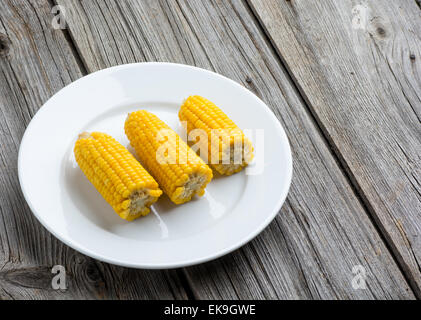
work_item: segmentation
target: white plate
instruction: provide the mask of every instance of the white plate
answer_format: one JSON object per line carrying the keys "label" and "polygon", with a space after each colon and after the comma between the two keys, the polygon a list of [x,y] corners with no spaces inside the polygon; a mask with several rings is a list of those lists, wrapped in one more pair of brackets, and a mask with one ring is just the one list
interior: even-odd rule
{"label": "white plate", "polygon": [[[55,94],[37,113],[27,128],[20,146],[18,165],[20,183],[24,195],[32,211],[43,225],[60,240],[75,249],[91,257],[117,265],[140,268],[168,268],[185,266],[200,263],[219,257],[240,247],[257,235],[274,219],[285,199],[290,185],[292,173],[292,161],[290,147],[283,128],[268,107],[255,95],[234,81],[212,72],[189,66],[166,63],[141,63],[114,67],[93,73],[74,82]],[[255,159],[248,169],[229,177],[216,176],[207,188],[205,196],[179,206],[173,205],[165,195],[160,198],[149,215],[131,222],[124,221],[116,214],[84,176],[76,164],[73,154],[73,146],[78,133],[85,131],[102,131],[112,135],[125,146],[129,145],[123,129],[125,118],[129,112],[140,109],[149,110],[165,121],[175,130],[181,132],[177,114],[182,101],[191,94],[203,95],[223,109],[241,128],[252,130],[249,136],[255,144]],[[262,130],[265,138],[260,140]]]}

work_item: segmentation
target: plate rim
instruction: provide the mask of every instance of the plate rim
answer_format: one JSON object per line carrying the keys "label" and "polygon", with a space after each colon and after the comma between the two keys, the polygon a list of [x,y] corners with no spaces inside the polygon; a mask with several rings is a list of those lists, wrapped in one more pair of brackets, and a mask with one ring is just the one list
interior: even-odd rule
{"label": "plate rim", "polygon": [[[74,81],[62,88],[49,98],[37,111],[26,128],[21,140],[18,153],[18,177],[21,190],[26,201],[32,213],[46,230],[66,245],[83,254],[103,262],[124,267],[139,269],[171,269],[196,265],[217,259],[240,248],[252,240],[264,230],[275,219],[286,199],[291,185],[293,172],[293,162],[291,149],[288,137],[281,123],[267,104],[251,91],[239,83],[225,76],[213,71],[185,64],[166,62],[140,62],[136,63],[123,64],[106,68],[93,72]],[[201,258],[169,263],[159,263],[149,264],[129,263],[109,258],[96,253],[84,247],[81,247],[70,238],[58,234],[41,215],[35,209],[25,188],[23,182],[22,171],[23,162],[22,155],[25,144],[31,128],[43,112],[41,112],[47,103],[64,90],[74,85],[78,82],[102,73],[117,71],[123,69],[144,65],[156,65],[192,69],[202,72],[209,73],[249,92],[263,105],[277,128],[277,130],[286,144],[285,146],[289,152],[285,155],[287,163],[286,182],[282,190],[281,195],[275,207],[262,223],[249,234],[228,247],[222,249],[214,253]]]}

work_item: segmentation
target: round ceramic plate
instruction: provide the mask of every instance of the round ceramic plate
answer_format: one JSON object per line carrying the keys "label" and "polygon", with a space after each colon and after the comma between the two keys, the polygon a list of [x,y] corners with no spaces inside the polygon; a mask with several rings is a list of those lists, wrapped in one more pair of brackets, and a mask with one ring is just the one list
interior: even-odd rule
{"label": "round ceramic plate", "polygon": [[[43,225],[60,240],[75,249],[91,257],[117,265],[140,268],[168,268],[185,266],[200,263],[219,257],[240,247],[257,235],[272,221],[279,211],[287,195],[292,175],[292,161],[290,148],[285,132],[271,110],[255,95],[234,81],[212,72],[189,66],[165,63],[140,63],[114,67],[91,74],[72,83],[53,96],[37,113],[26,130],[20,146],[18,165],[20,183],[24,195],[32,211]],[[181,128],[178,119],[178,111],[183,100],[190,95],[201,95],[212,101],[224,111],[252,140],[255,150],[255,158],[246,170],[228,177],[216,175],[207,187],[205,195],[182,205],[173,205],[164,194],[153,207],[149,215],[130,222],[121,219],[104,200],[79,169],[73,154],[73,146],[79,133],[85,131],[101,131],[111,135],[132,151],[124,132],[124,122],[128,112],[145,109],[155,114],[180,134]]]}

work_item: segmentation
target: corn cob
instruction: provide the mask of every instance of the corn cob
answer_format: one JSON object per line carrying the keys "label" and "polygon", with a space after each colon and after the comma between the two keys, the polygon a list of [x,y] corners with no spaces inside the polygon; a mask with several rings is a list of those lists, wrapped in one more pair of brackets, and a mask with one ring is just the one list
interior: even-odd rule
{"label": "corn cob", "polygon": [[[126,134],[142,163],[155,178],[163,190],[175,204],[180,204],[191,200],[195,194],[200,196],[204,194],[204,190],[206,186],[212,179],[212,171],[201,158],[197,156],[195,152],[189,148],[185,142],[161,120],[153,114],[144,110],[140,110],[129,115],[125,123],[125,130]],[[163,141],[161,136],[165,136],[167,140]]]}
{"label": "corn cob", "polygon": [[228,175],[241,171],[253,158],[253,147],[250,141],[231,119],[219,108],[212,102],[200,96],[191,96],[184,101],[179,112],[179,118],[186,128],[185,128],[188,133],[195,129],[203,130],[206,134],[208,140],[198,142],[198,144],[205,143],[208,151],[208,159],[213,168],[221,174]]}
{"label": "corn cob", "polygon": [[153,177],[149,174],[133,156],[131,153],[112,137],[104,133],[95,132],[91,133],[84,132],[80,135],[75,145],[74,152],[76,160],[85,175],[120,217],[126,220],[131,221],[141,216],[147,215],[150,211],[149,207],[156,201],[162,193]]}

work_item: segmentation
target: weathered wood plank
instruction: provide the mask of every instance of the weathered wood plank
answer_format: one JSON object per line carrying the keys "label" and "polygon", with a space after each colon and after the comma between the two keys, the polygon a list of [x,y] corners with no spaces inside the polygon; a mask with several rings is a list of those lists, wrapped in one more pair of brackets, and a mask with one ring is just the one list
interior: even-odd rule
{"label": "weathered wood plank", "polygon": [[[67,9],[69,30],[87,70],[92,71],[122,63],[146,61],[166,61],[186,63],[216,71],[244,84],[267,102],[286,129],[293,149],[294,165],[294,177],[288,200],[274,223],[254,241],[232,254],[216,261],[185,269],[185,273],[194,293],[197,298],[367,298],[414,298],[411,291],[335,159],[299,95],[291,84],[285,71],[270,48],[247,6],[241,1],[131,1],[57,1]],[[354,290],[351,285],[352,269],[354,265],[363,265],[367,272],[367,290]]]}
{"label": "weathered wood plank", "polygon": [[[45,230],[31,213],[21,193],[17,175],[17,159],[19,143],[27,124],[38,109],[48,98],[65,85],[82,76],[70,46],[61,30],[54,30],[51,26],[51,5],[46,1],[0,1],[0,8],[0,152],[0,299],[74,299],[119,298],[134,299],[187,298],[176,271],[145,271],[120,268],[96,261],[80,254],[64,245]],[[68,289],[64,291],[53,290],[51,283],[53,275],[50,271],[54,265],[62,265],[66,268]]]}
{"label": "weathered wood plank", "polygon": [[406,274],[418,296],[421,296],[421,128],[421,12],[414,1],[305,1],[249,0],[256,14],[261,21],[288,70],[291,74],[328,140],[345,168]]}

